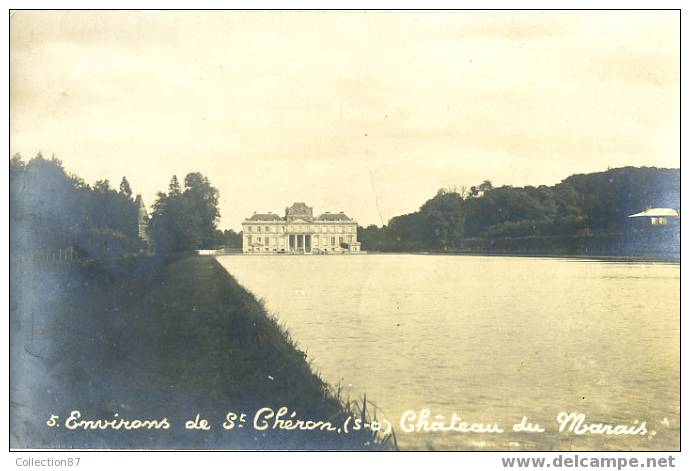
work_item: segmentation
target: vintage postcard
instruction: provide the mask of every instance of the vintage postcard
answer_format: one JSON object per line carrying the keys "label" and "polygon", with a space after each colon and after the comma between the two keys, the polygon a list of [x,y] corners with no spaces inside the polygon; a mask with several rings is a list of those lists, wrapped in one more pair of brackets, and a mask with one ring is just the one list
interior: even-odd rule
{"label": "vintage postcard", "polygon": [[221,11],[15,10],[10,12],[10,164],[10,448],[14,450],[199,450],[680,451],[680,11]]}

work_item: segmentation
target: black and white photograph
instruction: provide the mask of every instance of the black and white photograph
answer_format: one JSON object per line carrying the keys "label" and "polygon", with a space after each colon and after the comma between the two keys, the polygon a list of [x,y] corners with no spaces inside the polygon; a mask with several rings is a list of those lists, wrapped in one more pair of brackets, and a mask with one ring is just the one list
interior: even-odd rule
{"label": "black and white photograph", "polygon": [[74,10],[9,10],[9,450],[125,450],[399,451],[524,452],[665,452],[648,456],[660,461],[680,450],[681,248],[681,10]]}

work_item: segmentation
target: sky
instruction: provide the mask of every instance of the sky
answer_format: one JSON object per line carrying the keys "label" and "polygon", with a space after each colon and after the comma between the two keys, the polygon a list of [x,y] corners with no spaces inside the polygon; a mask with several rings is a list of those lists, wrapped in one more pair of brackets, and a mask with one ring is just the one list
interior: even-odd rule
{"label": "sky", "polygon": [[171,176],[201,171],[220,192],[221,228],[239,229],[242,220],[255,212],[281,212],[296,200],[314,207],[315,213],[343,211],[363,225],[386,223],[391,217],[415,211],[441,187],[479,184],[488,178],[495,185],[552,185],[571,175],[622,166],[680,167],[680,36],[678,11],[518,12],[194,12],[99,12],[21,11],[12,13],[10,25],[10,154],[31,158],[38,152],[61,159],[66,169],[91,183],[106,178],[116,187],[124,174],[150,208],[158,191],[166,190]]}

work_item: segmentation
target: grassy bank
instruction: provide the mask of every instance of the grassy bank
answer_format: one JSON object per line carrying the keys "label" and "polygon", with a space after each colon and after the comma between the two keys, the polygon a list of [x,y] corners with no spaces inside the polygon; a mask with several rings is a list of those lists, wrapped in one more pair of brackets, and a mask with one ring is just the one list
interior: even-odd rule
{"label": "grassy bank", "polygon": [[[285,406],[299,418],[343,423],[349,412],[310,368],[302,354],[256,299],[239,285],[212,257],[190,256],[162,262],[151,259],[133,260],[124,267],[13,264],[11,284],[11,441],[12,447],[51,448],[337,449],[386,448],[375,441],[372,433],[342,434],[320,431],[255,430],[251,425],[255,410]],[[83,419],[154,419],[167,418],[172,428],[165,430],[68,430],[62,425],[73,410],[80,410]],[[229,411],[248,414],[244,427],[226,430],[221,426]],[[185,430],[185,422],[199,414],[211,423],[210,431]],[[45,426],[52,413],[61,427]]]}

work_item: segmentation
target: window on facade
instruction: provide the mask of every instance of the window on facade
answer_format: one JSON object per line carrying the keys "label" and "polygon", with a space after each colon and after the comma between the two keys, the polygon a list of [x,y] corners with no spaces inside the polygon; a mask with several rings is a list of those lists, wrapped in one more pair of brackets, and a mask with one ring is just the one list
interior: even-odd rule
{"label": "window on facade", "polygon": [[252,242],[252,237],[250,234],[248,237],[247,235],[247,240],[248,244],[251,244]]}
{"label": "window on facade", "polygon": [[269,226],[266,226],[265,228],[265,232],[270,232],[270,230]]}
{"label": "window on facade", "polygon": [[252,226],[247,226],[247,232],[252,232]]}
{"label": "window on facade", "polygon": [[261,232],[261,226],[257,226],[257,232]]}
{"label": "window on facade", "polygon": [[335,237],[331,237],[331,245],[335,245]]}

